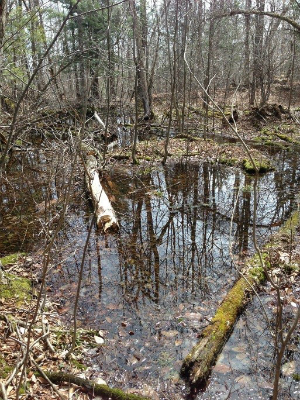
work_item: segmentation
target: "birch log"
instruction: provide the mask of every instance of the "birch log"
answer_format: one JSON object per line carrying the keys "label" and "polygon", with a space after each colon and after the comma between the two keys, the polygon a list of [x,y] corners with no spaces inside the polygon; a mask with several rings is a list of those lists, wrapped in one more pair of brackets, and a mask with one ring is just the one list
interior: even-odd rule
{"label": "birch log", "polygon": [[86,168],[87,172],[86,177],[86,183],[91,193],[94,205],[96,217],[97,225],[98,227],[103,228],[104,232],[111,231],[115,231],[119,229],[119,225],[115,213],[111,204],[100,182],[99,176],[97,168],[97,162],[96,158],[92,155],[88,155],[86,159]]}

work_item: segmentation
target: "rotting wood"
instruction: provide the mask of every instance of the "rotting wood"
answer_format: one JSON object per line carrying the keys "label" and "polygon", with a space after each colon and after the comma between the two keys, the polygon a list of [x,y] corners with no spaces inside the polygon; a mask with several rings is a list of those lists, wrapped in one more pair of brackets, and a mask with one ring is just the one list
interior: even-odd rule
{"label": "rotting wood", "polygon": [[105,192],[100,182],[97,166],[97,160],[93,155],[89,154],[86,158],[86,183],[91,193],[94,205],[96,217],[96,223],[99,228],[103,228],[104,232],[111,231],[115,231],[119,229],[119,225],[115,213],[106,193]]}
{"label": "rotting wood", "polygon": [[[239,316],[243,310],[258,286],[265,280],[264,270],[260,265],[256,254],[247,263],[247,270],[243,273],[243,277],[239,279],[228,293],[217,310],[209,325],[205,327],[201,334],[198,342],[184,360],[181,370],[181,375],[187,379],[192,387],[201,385],[206,381],[218,357],[229,337]],[[280,239],[294,231],[299,224],[299,211],[295,211],[284,225],[264,248],[266,252],[261,254],[268,255],[272,248],[277,246]]]}
{"label": "rotting wood", "polygon": [[[127,393],[119,389],[114,388],[110,388],[108,385],[98,384],[88,379],[81,378],[76,376],[72,374],[61,372],[53,372],[43,371],[45,375],[49,378],[52,383],[58,384],[64,382],[72,383],[82,387],[93,393],[94,395],[101,396],[106,399],[119,400],[149,400],[149,398],[133,394]],[[38,370],[36,375],[42,375]]]}

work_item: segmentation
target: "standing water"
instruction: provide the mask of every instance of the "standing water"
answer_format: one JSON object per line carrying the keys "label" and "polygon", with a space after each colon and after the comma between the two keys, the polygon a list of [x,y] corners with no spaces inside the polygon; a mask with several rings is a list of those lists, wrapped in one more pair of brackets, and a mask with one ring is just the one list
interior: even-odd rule
{"label": "standing water", "polygon": [[[95,228],[92,233],[87,252],[79,304],[78,319],[82,326],[101,330],[106,341],[103,347],[90,350],[85,356],[93,368],[101,372],[108,384],[123,388],[136,387],[146,382],[158,393],[161,399],[182,399],[188,390],[178,376],[183,359],[197,341],[198,335],[207,324],[238,275],[229,253],[229,248],[232,241],[235,255],[241,260],[253,251],[252,237],[253,178],[236,169],[219,165],[192,163],[174,163],[165,167],[130,169],[120,167],[111,169],[106,181],[120,224],[120,233],[113,235],[104,235]],[[66,223],[56,243],[57,255],[53,260],[47,283],[48,294],[59,306],[62,317],[68,322],[72,322],[72,313],[83,249],[93,212],[86,207],[87,201],[77,187],[76,198],[68,213]],[[278,169],[259,178],[257,221],[257,234],[260,245],[286,219],[295,205],[300,176],[297,153],[282,152],[277,159]],[[45,187],[41,184],[35,194],[38,204],[44,196],[59,197],[59,190],[52,185]],[[6,208],[8,201],[8,189],[2,185],[2,206]],[[60,179],[64,182],[63,170]]]}

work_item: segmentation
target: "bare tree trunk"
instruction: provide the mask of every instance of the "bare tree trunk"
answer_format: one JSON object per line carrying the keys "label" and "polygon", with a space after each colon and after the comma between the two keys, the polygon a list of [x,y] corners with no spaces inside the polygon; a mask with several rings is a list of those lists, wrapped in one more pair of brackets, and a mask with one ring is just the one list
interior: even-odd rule
{"label": "bare tree trunk", "polygon": [[151,102],[149,94],[147,78],[147,59],[144,48],[143,43],[143,24],[144,22],[139,19],[137,14],[135,0],[130,0],[130,5],[132,13],[133,21],[133,27],[135,46],[136,51],[134,55],[134,59],[136,67],[136,71],[138,79],[138,90],[143,104],[144,114],[144,120],[152,119],[153,113],[151,107]]}
{"label": "bare tree trunk", "polygon": [[[255,16],[255,31],[253,57],[252,78],[250,96],[250,105],[254,105],[256,98],[256,91],[259,85],[263,85],[263,73],[262,56],[264,29],[264,15],[259,14]],[[265,6],[265,0],[256,0],[256,6],[259,11],[263,13]]]}
{"label": "bare tree trunk", "polygon": [[[250,50],[250,15],[245,15],[245,30],[244,51],[244,83],[247,88],[248,88],[249,98],[249,103],[250,101]],[[251,0],[246,0],[246,7],[247,9],[251,9]]]}
{"label": "bare tree trunk", "polygon": [[[176,0],[176,8],[175,27],[173,41],[173,69],[171,66],[171,61],[172,59],[171,54],[169,34],[168,28],[167,13],[166,14],[167,37],[170,68],[171,69],[170,74],[172,79],[171,88],[171,97],[169,113],[169,119],[167,132],[164,149],[164,157],[162,162],[164,166],[167,160],[168,152],[168,146],[172,120],[173,109],[175,98],[176,76],[177,59],[176,54],[177,56],[176,47],[178,27],[178,0]],[[165,0],[164,4],[165,8],[167,8]]]}
{"label": "bare tree trunk", "polygon": [[296,54],[296,34],[294,31],[293,36],[293,40],[291,45],[292,49],[292,57],[290,83],[290,89],[288,106],[288,110],[290,111],[292,99],[292,95],[294,83],[295,62]]}
{"label": "bare tree trunk", "polygon": [[[4,70],[3,69],[2,62],[3,64],[3,59],[2,48],[5,31],[6,19],[6,7],[7,5],[6,0],[0,0],[0,71]],[[0,73],[0,111],[1,111],[3,104],[2,81],[3,83],[2,74],[3,73]]]}
{"label": "bare tree trunk", "polygon": [[6,19],[6,11],[7,5],[6,0],[0,0],[0,50],[2,47],[5,31]]}
{"label": "bare tree trunk", "polygon": [[[206,90],[203,95],[205,112],[205,120],[204,135],[205,139],[207,135],[208,125],[208,116],[210,97],[211,90],[210,85],[210,81],[212,74],[212,68],[214,53],[214,39],[215,25],[215,21],[213,17],[211,17],[209,25],[209,39],[207,61],[206,75],[204,81],[204,86]],[[211,16],[212,16],[215,8],[215,0],[211,0],[210,5]]]}

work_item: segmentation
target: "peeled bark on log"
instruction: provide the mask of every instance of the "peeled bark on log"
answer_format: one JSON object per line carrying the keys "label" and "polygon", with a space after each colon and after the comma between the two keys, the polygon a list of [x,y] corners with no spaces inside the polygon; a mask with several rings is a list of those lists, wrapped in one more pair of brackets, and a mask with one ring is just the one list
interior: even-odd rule
{"label": "peeled bark on log", "polygon": [[[206,328],[202,332],[198,342],[184,360],[181,370],[182,376],[188,379],[191,386],[198,386],[205,383],[218,357],[229,337],[239,316],[243,310],[258,286],[265,281],[265,275],[263,267],[260,264],[258,255],[254,255],[247,263],[248,269],[236,283],[226,296],[217,310],[214,317]],[[262,251],[262,257],[267,261],[273,248],[278,248],[278,243],[283,243],[286,237],[290,239],[299,224],[300,216],[299,211],[295,211],[292,215],[273,237],[269,243],[265,245],[265,250]]]}
{"label": "peeled bark on log", "polygon": [[[97,384],[91,380],[78,377],[72,374],[61,372],[53,372],[43,371],[44,373],[52,383],[57,384],[64,382],[68,382],[82,387],[93,393],[93,395],[101,396],[105,399],[120,400],[149,400],[149,398],[128,393],[126,393],[119,389],[114,388],[110,388],[109,386],[101,384]],[[37,372],[38,376],[42,373]]]}
{"label": "peeled bark on log", "polygon": [[100,182],[99,175],[97,169],[97,162],[96,158],[92,155],[88,155],[86,159],[86,167],[87,171],[86,180],[87,185],[91,193],[94,205],[96,217],[96,222],[98,227],[103,228],[104,232],[111,231],[115,231],[119,229],[119,225],[115,213],[111,204]]}

